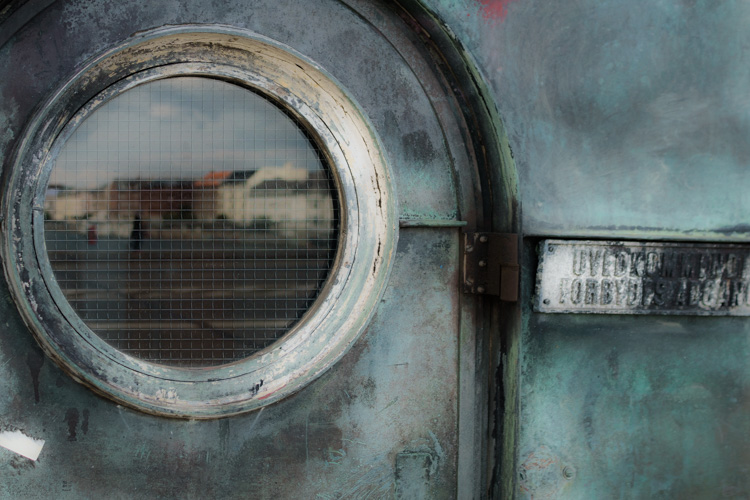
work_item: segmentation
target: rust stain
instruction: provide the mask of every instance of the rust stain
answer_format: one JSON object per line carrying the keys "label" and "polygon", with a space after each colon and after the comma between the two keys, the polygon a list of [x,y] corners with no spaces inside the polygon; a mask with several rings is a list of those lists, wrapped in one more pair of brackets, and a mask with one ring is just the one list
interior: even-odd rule
{"label": "rust stain", "polygon": [[66,412],[64,420],[68,426],[68,441],[77,441],[77,428],[79,421],[79,413],[78,409],[74,408],[69,408]]}
{"label": "rust stain", "polygon": [[84,435],[87,434],[89,427],[89,418],[90,412],[88,409],[84,409],[83,412],[83,421],[81,425],[81,430],[83,431]]}
{"label": "rust stain", "polygon": [[44,363],[44,355],[36,350],[31,350],[27,355],[26,363],[29,368],[31,375],[33,386],[35,403],[40,402],[39,378],[41,369]]}
{"label": "rust stain", "polygon": [[529,494],[531,498],[536,500],[557,498],[558,493],[562,486],[563,478],[561,472],[560,459],[546,446],[542,445],[537,449],[530,453],[520,467],[519,473],[520,479],[519,488],[525,493]]}

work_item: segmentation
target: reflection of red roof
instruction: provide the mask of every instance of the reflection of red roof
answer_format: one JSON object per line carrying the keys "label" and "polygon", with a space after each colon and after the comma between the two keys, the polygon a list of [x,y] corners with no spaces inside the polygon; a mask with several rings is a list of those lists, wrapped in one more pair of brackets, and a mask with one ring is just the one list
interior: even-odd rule
{"label": "reflection of red roof", "polygon": [[232,174],[232,171],[211,171],[200,179],[194,182],[195,187],[214,187],[219,185],[228,177]]}

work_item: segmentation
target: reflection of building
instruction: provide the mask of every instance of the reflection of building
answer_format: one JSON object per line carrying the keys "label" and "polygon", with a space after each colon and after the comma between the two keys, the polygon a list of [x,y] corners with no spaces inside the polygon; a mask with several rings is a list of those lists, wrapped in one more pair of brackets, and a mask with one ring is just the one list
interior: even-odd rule
{"label": "reflection of building", "polygon": [[56,220],[80,220],[85,219],[103,222],[110,220],[127,220],[132,221],[137,213],[152,220],[187,217],[192,208],[192,181],[118,180],[114,180],[102,189],[84,190],[56,187],[48,189],[45,200],[45,210],[49,219]]}
{"label": "reflection of building", "polygon": [[194,182],[193,211],[197,220],[206,221],[214,220],[217,215],[217,210],[216,212],[218,188],[224,184],[243,182],[255,173],[255,170],[248,170],[244,171],[228,171],[210,172],[199,180]]}
{"label": "reflection of building", "polygon": [[329,182],[323,172],[311,172],[305,169],[286,167],[282,168],[262,168],[244,182],[226,182],[216,187],[214,214],[216,218],[223,218],[238,224],[258,229],[275,229],[287,234],[291,234],[306,230],[330,230],[333,216],[333,207]]}
{"label": "reflection of building", "polygon": [[106,187],[108,210],[106,219],[133,220],[138,212],[145,219],[151,220],[174,219],[191,219],[192,201],[192,181],[130,180],[115,180]]}
{"label": "reflection of building", "polygon": [[68,189],[58,186],[50,186],[47,192],[45,200],[45,209],[46,217],[54,220],[81,220],[91,218],[98,212],[107,211],[106,194],[101,190],[80,190]]}
{"label": "reflection of building", "polygon": [[[248,170],[211,172],[198,180],[176,180],[172,181],[131,179],[117,179],[100,189],[80,190],[63,187],[49,187],[45,201],[46,219],[60,221],[86,220],[98,225],[100,234],[127,237],[137,213],[151,229],[158,230],[165,227],[198,230],[207,224],[214,226],[218,219],[238,228],[275,230],[287,235],[304,239],[326,237],[332,229],[333,207],[330,182],[324,172],[297,168],[289,164],[282,167],[265,167],[258,170]],[[77,229],[83,231],[86,226],[81,223]],[[180,237],[175,233],[170,237]]]}

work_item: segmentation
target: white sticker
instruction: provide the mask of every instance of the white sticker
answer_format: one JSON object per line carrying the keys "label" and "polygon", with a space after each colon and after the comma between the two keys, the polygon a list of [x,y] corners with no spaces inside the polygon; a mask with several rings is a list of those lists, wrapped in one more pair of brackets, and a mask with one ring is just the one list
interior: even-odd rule
{"label": "white sticker", "polygon": [[45,441],[32,438],[19,431],[6,431],[0,433],[0,446],[23,456],[33,461],[36,461],[44,445]]}

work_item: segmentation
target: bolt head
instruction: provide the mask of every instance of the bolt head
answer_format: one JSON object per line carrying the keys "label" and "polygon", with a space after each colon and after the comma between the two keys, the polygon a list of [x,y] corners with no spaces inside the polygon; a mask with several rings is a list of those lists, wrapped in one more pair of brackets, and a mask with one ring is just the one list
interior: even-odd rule
{"label": "bolt head", "polygon": [[477,292],[481,294],[481,293],[485,293],[485,287],[481,286],[478,286],[477,288]]}
{"label": "bolt head", "polygon": [[480,260],[478,264],[480,268],[481,267],[485,267],[487,266],[487,262],[484,260]]}
{"label": "bolt head", "polygon": [[479,239],[480,242],[485,243],[488,241],[488,237],[485,235],[481,235]]}

